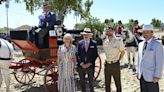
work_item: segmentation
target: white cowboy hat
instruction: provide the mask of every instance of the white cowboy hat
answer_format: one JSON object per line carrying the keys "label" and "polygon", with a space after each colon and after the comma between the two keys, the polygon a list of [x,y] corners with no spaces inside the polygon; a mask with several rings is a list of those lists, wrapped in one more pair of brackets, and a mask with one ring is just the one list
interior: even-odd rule
{"label": "white cowboy hat", "polygon": [[154,29],[153,25],[149,24],[147,25],[143,25],[142,30],[143,31],[153,31]]}
{"label": "white cowboy hat", "polygon": [[93,35],[93,33],[92,33],[90,28],[84,28],[84,31],[80,33],[82,34],[80,35],[90,34],[88,35]]}

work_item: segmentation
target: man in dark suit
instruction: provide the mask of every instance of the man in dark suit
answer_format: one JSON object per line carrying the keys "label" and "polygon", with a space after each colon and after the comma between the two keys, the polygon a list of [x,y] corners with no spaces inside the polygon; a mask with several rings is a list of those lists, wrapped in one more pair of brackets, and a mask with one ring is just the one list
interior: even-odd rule
{"label": "man in dark suit", "polygon": [[95,61],[98,56],[97,44],[96,41],[92,40],[91,41],[91,36],[94,34],[92,34],[90,29],[89,28],[85,28],[84,30],[85,31],[81,33],[83,36],[83,40],[79,41],[78,50],[78,70],[80,78],[80,80],[81,88],[82,92],[86,92],[85,79],[86,74],[88,74],[89,85],[90,87],[90,92],[94,92],[93,81],[94,83],[94,77],[95,65]]}

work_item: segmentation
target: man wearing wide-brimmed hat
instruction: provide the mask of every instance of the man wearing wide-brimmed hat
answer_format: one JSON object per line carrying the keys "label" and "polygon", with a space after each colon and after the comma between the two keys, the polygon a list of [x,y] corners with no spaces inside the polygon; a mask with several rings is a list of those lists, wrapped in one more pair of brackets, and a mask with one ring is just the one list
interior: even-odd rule
{"label": "man wearing wide-brimmed hat", "polygon": [[87,73],[88,75],[89,84],[90,88],[90,92],[94,92],[94,88],[93,84],[94,80],[95,62],[95,61],[98,56],[97,44],[96,41],[92,40],[91,39],[91,38],[93,35],[91,32],[90,28],[85,28],[83,32],[80,34],[84,37],[83,38],[80,42],[79,40],[78,51],[78,70],[80,78],[80,83],[82,92],[86,92],[85,80],[86,79],[85,76]]}
{"label": "man wearing wide-brimmed hat", "polygon": [[153,38],[153,30],[154,30],[152,25],[143,25],[143,30],[142,28],[144,39],[145,37],[145,41],[139,43],[138,52],[138,58],[137,73],[137,77],[140,81],[140,84],[141,92],[159,92],[159,85],[158,83],[162,76],[162,73],[164,61],[163,55],[164,57],[163,44],[157,41]]}

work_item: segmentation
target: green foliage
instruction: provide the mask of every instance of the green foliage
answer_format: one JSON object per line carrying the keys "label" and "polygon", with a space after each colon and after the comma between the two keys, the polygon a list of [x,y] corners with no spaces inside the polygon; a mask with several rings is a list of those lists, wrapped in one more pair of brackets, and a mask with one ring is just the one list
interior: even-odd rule
{"label": "green foliage", "polygon": [[86,27],[91,28],[92,32],[94,30],[96,30],[102,33],[102,32],[104,29],[104,27],[105,23],[101,23],[101,22],[98,18],[94,17],[90,17],[89,20],[85,21],[86,22],[80,23],[75,25],[75,28],[80,29],[84,29]]}
{"label": "green foliage", "polygon": [[134,19],[129,19],[129,22],[124,24],[123,23],[124,28],[128,28],[130,30],[134,29],[133,28],[134,23]]}
{"label": "green foliage", "polygon": [[[89,13],[90,15],[90,7],[92,6],[93,2],[92,0],[86,0],[84,4],[82,1],[83,0],[48,0],[50,5],[50,9],[53,11],[55,11],[60,21],[61,20],[63,24],[64,19],[67,14],[71,13],[71,11],[79,12],[79,15],[81,15],[81,18],[85,18],[88,17]],[[43,7],[42,4],[47,0],[14,0],[18,3],[24,2],[26,6],[26,10],[32,13],[33,15],[34,13],[34,11],[39,9]]]}
{"label": "green foliage", "polygon": [[158,19],[153,18],[151,22],[151,24],[155,27],[159,27],[163,25],[162,21]]}
{"label": "green foliage", "polygon": [[114,23],[114,19],[112,18],[108,19],[105,19],[104,23],[107,24],[109,24]]}
{"label": "green foliage", "polygon": [[7,33],[7,30],[4,28],[0,28],[0,33]]}

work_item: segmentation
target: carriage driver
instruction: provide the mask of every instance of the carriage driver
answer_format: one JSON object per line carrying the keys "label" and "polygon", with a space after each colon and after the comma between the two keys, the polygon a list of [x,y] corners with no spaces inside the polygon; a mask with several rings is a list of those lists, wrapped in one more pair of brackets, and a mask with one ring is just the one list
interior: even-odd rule
{"label": "carriage driver", "polygon": [[38,41],[39,48],[48,48],[48,40],[49,30],[54,30],[54,26],[56,22],[56,14],[55,13],[50,11],[48,2],[45,2],[43,5],[43,12],[39,17],[39,21],[40,19],[39,27],[41,28],[41,32],[40,30],[38,34],[39,38],[38,36],[39,40],[38,38],[39,43]]}

